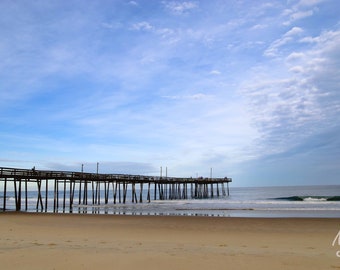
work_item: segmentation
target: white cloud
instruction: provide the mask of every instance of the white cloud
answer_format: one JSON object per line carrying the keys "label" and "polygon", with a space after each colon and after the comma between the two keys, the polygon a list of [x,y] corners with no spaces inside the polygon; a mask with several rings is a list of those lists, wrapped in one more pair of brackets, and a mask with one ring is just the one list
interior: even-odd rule
{"label": "white cloud", "polygon": [[292,52],[292,53],[288,55],[287,60],[288,61],[290,61],[299,60],[305,56],[305,54],[300,52]]}
{"label": "white cloud", "polygon": [[201,93],[195,93],[197,94],[185,95],[180,95],[166,96],[162,96],[167,99],[180,100],[196,100],[209,99],[213,97],[212,95],[209,95]]}
{"label": "white cloud", "polygon": [[138,6],[139,4],[135,1],[129,1],[129,5],[134,6]]}
{"label": "white cloud", "polygon": [[312,16],[314,12],[312,11],[314,10],[308,10],[306,11],[301,11],[294,13],[290,15],[290,20],[291,22],[307,17]]}
{"label": "white cloud", "polygon": [[295,73],[303,73],[305,71],[303,67],[304,66],[294,66],[290,68],[289,67],[289,71]]}
{"label": "white cloud", "polygon": [[297,35],[303,32],[303,29],[299,27],[294,27],[292,28],[287,32],[284,34],[284,37]]}
{"label": "white cloud", "polygon": [[[326,17],[328,8],[318,10],[315,5],[322,1],[291,1],[266,4],[238,1],[233,5],[226,1],[191,1],[164,1],[152,11],[148,5],[138,5],[138,13],[131,15],[139,1],[127,1],[125,5],[111,0],[101,5],[71,5],[66,11],[62,4],[44,4],[53,7],[47,12],[38,5],[15,5],[18,12],[7,15],[7,8],[0,9],[2,20],[9,23],[1,31],[3,39],[0,45],[1,120],[5,128],[1,135],[3,156],[11,160],[37,160],[41,165],[53,160],[58,168],[68,161],[81,160],[94,165],[96,160],[132,169],[168,165],[176,175],[194,173],[199,169],[212,166],[222,174],[232,166],[243,161],[258,158],[269,153],[283,153],[289,147],[308,140],[310,134],[338,123],[336,114],[340,112],[338,89],[339,81],[339,31],[326,29],[336,20],[329,16],[325,25],[315,14]],[[309,24],[294,24],[307,17],[314,23]],[[283,21],[290,21],[290,27],[283,27]],[[244,91],[237,92],[241,85]],[[2,8],[7,2],[0,2]]]}
{"label": "white cloud", "polygon": [[211,70],[210,73],[212,75],[221,75],[222,74],[221,71],[217,70]]}
{"label": "white cloud", "polygon": [[180,39],[180,35],[177,30],[165,27],[158,27],[146,21],[141,21],[143,22],[134,23],[130,28],[130,30],[137,31],[142,31],[149,32],[156,35],[160,37],[165,45],[172,45],[177,43]]}
{"label": "white cloud", "polygon": [[279,53],[279,49],[285,45],[294,41],[294,36],[301,34],[303,31],[303,29],[298,27],[293,27],[288,31],[281,37],[280,38],[275,40],[266,50],[264,53],[265,56],[273,57],[278,55]]}
{"label": "white cloud", "polygon": [[301,19],[312,16],[314,13],[314,11],[312,10],[309,10],[305,11],[300,11],[294,12],[289,16],[289,20],[284,22],[283,25],[290,25],[294,22]]}
{"label": "white cloud", "polygon": [[[337,90],[340,79],[339,70],[340,66],[339,57],[340,31],[326,31],[313,39],[313,47],[304,48],[302,52],[291,52],[283,53],[276,65],[254,69],[254,75],[245,84],[242,92],[248,101],[250,111],[253,112],[253,122],[261,133],[263,138],[259,141],[266,153],[281,153],[306,141],[321,128],[326,130],[336,124],[327,120],[335,119],[340,107],[336,101],[340,97]],[[297,29],[292,29],[286,33],[286,38],[302,32]]]}
{"label": "white cloud", "polygon": [[300,0],[297,5],[298,6],[313,6],[323,2],[325,2],[325,0]]}
{"label": "white cloud", "polygon": [[257,24],[253,26],[252,25],[251,29],[254,30],[264,29],[269,26],[265,25],[267,24]]}
{"label": "white cloud", "polygon": [[198,4],[196,2],[190,1],[182,1],[184,2],[176,1],[164,1],[162,2],[169,11],[175,14],[182,14],[190,11],[194,9],[198,8]]}
{"label": "white cloud", "polygon": [[299,42],[304,43],[313,43],[317,42],[314,38],[309,36],[310,37],[304,37],[299,40]]}
{"label": "white cloud", "polygon": [[145,31],[149,31],[155,28],[148,22],[144,21],[143,22],[135,23],[133,24],[131,28],[132,30],[136,30],[138,31],[140,30]]}
{"label": "white cloud", "polygon": [[[316,11],[318,11],[317,4],[319,4],[325,1],[326,0],[301,0],[295,5],[294,5],[289,9],[283,10],[285,11],[281,14],[284,16],[288,16],[287,20],[282,24],[284,25],[290,25],[296,21],[309,17],[313,16]],[[311,9],[307,9],[306,11],[306,8],[313,8]]]}

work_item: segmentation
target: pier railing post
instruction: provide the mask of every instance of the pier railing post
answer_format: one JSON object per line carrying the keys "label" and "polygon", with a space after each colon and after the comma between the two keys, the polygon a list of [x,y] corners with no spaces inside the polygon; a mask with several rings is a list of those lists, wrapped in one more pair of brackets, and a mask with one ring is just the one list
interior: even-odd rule
{"label": "pier railing post", "polygon": [[6,197],[7,193],[6,195],[7,191],[7,177],[5,177],[4,180],[4,187],[3,202],[3,211],[6,211],[6,201],[7,199]]}

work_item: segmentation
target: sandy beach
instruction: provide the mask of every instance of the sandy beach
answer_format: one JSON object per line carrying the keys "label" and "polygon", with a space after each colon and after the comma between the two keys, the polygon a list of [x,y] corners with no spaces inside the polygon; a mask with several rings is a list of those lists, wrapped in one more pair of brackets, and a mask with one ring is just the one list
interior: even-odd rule
{"label": "sandy beach", "polygon": [[314,269],[340,269],[340,259],[336,255],[337,251],[340,247],[331,245],[340,228],[340,219],[300,219],[222,218],[198,217],[140,216],[92,215],[7,213],[0,213],[0,253],[1,269],[172,269]]}

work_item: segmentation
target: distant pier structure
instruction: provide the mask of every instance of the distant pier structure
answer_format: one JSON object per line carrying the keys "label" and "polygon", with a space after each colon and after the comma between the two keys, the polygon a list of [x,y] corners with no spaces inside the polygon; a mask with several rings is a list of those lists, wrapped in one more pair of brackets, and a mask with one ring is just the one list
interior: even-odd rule
{"label": "distant pier structure", "polygon": [[[65,213],[65,208],[72,212],[73,207],[106,205],[111,204],[126,203],[128,199],[133,203],[151,202],[152,200],[178,200],[212,198],[222,196],[229,196],[229,184],[233,180],[227,177],[221,178],[202,178],[204,177],[191,178],[152,176],[120,174],[106,174],[63,171],[50,171],[44,170],[12,168],[0,167],[0,208],[4,211],[8,210],[23,211],[28,211],[29,200],[32,200],[32,193],[36,211],[46,211],[58,212],[61,208]],[[7,201],[9,196],[14,197],[14,209],[8,208]]]}

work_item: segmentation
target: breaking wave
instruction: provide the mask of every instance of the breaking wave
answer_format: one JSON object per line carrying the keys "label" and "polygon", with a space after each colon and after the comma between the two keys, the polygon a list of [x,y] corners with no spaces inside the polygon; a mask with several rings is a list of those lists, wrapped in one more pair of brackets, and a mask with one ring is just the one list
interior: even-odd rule
{"label": "breaking wave", "polygon": [[276,200],[292,201],[296,201],[313,202],[332,201],[340,201],[340,196],[292,196],[288,197],[283,197],[273,198]]}

